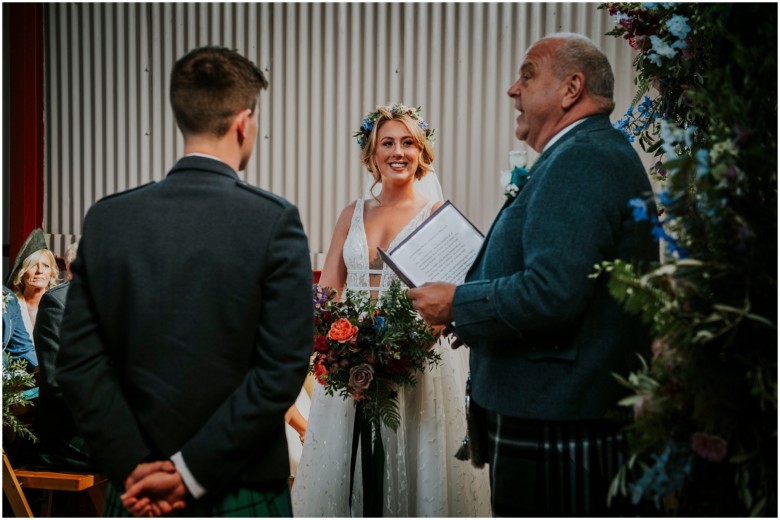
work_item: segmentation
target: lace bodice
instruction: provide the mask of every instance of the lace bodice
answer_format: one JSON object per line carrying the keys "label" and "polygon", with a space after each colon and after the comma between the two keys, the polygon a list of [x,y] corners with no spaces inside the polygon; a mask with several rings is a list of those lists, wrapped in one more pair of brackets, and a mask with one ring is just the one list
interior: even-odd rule
{"label": "lace bodice", "polygon": [[[370,269],[368,244],[365,232],[363,216],[364,212],[364,199],[357,199],[350,227],[343,248],[343,256],[347,271],[346,289],[357,291],[370,291],[375,294],[381,295],[384,290],[388,288],[391,282],[398,277],[384,262],[381,269]],[[388,249],[392,249],[422,223],[430,214],[435,201],[429,201],[425,206],[396,236],[391,243]]]}

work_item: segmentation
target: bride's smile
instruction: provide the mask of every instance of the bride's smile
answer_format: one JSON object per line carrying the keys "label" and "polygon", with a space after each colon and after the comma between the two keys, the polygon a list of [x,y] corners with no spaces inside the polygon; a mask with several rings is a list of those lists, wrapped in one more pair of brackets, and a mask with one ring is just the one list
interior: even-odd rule
{"label": "bride's smile", "polygon": [[410,176],[414,176],[418,169],[420,149],[415,139],[404,123],[400,121],[386,121],[379,130],[377,136],[377,144],[375,155],[377,166],[384,182],[391,180],[406,180]]}

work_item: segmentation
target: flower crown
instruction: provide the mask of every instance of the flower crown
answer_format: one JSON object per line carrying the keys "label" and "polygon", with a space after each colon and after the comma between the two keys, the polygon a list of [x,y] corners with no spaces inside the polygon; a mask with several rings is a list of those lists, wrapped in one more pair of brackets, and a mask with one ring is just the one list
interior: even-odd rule
{"label": "flower crown", "polygon": [[381,115],[379,108],[389,108],[390,114],[405,114],[417,121],[420,128],[423,132],[427,141],[432,143],[436,129],[431,129],[421,115],[421,107],[413,108],[408,107],[400,103],[395,103],[388,107],[377,107],[377,110],[366,114],[358,131],[353,134],[361,150],[363,150],[377,121]]}

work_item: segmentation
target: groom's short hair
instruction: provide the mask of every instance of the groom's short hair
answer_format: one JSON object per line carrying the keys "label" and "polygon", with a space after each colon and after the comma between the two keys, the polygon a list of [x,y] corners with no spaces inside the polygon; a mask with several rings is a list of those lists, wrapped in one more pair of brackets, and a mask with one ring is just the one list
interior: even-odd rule
{"label": "groom's short hair", "polygon": [[218,138],[224,136],[228,129],[234,116],[247,108],[254,110],[260,90],[267,88],[268,82],[258,67],[252,62],[235,51],[214,45],[193,50],[178,60],[173,67],[170,84],[170,99],[177,125],[185,135],[211,134]]}

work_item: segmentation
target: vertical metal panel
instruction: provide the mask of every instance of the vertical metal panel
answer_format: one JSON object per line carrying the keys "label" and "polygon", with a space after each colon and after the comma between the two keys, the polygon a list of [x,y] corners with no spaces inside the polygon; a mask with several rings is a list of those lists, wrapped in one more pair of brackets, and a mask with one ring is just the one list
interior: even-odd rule
{"label": "vertical metal panel", "polygon": [[321,266],[340,209],[365,191],[369,177],[360,165],[353,134],[364,114],[379,104],[396,101],[422,106],[425,116],[437,130],[435,167],[446,195],[482,229],[487,230],[504,198],[498,171],[508,168],[508,150],[523,146],[514,139],[515,112],[505,92],[515,78],[525,48],[549,31],[572,31],[587,34],[606,52],[616,72],[616,109],[612,119],[620,118],[634,95],[632,52],[624,42],[604,35],[614,22],[592,3],[194,3],[110,4],[48,4],[46,23],[46,227],[55,248],[80,234],[82,219],[91,204],[102,197],[163,177],[184,149],[168,103],[169,73],[174,61],[191,49],[208,44],[233,47],[254,61],[269,78],[271,88],[260,95],[258,137],[254,157],[241,177],[250,183],[282,195],[299,206],[316,268]]}

